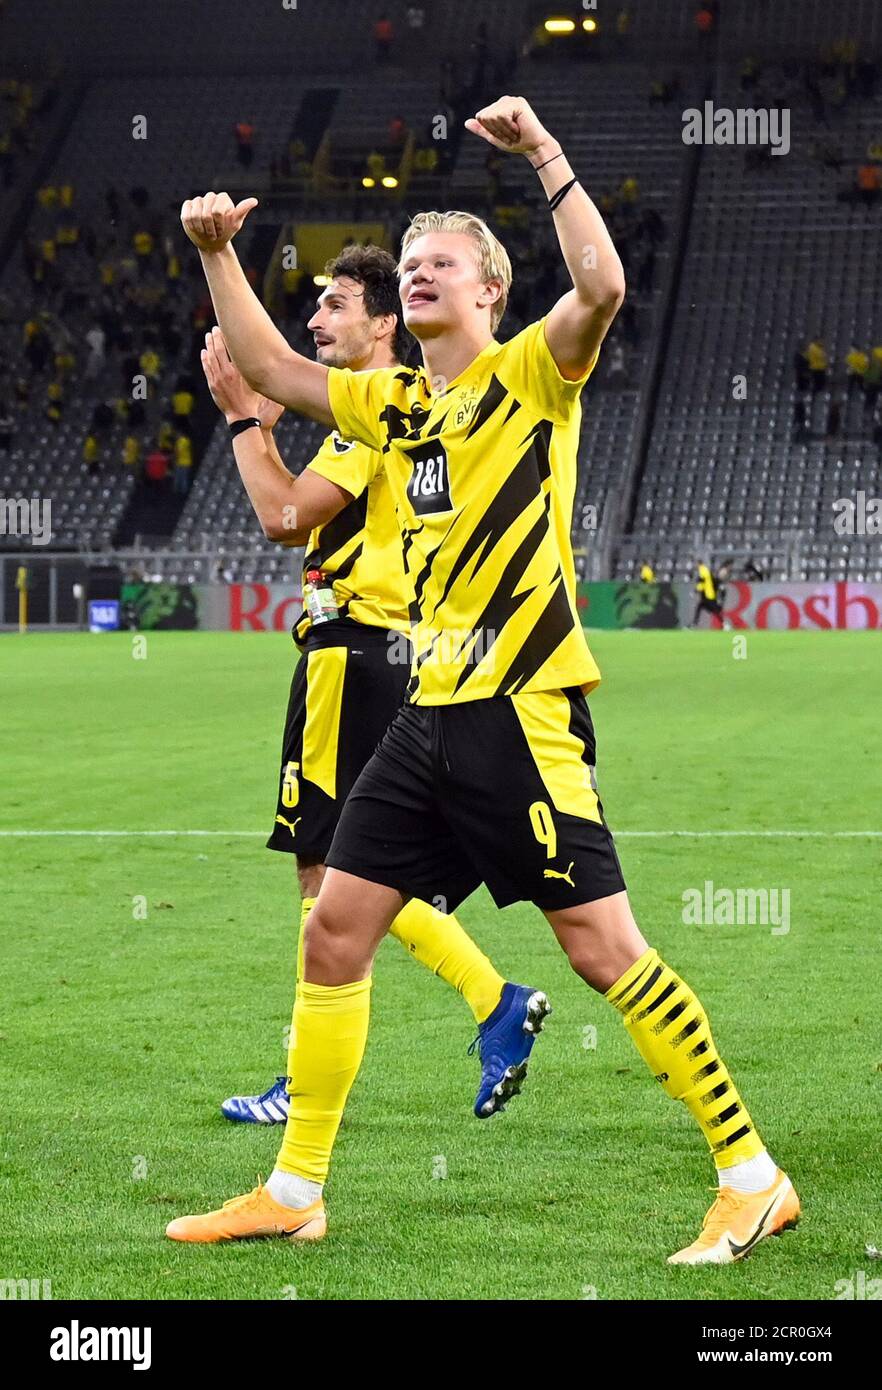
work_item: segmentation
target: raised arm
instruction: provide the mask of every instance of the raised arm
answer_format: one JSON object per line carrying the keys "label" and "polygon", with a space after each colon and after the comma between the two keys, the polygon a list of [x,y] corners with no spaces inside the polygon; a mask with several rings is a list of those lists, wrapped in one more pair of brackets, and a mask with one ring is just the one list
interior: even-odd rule
{"label": "raised arm", "polygon": [[248,384],[260,394],[331,426],[335,423],[328,401],[327,368],[294,351],[274,324],[247,281],[231,242],[257,201],[251,197],[234,206],[228,194],[208,192],[205,196],[183,202],[181,220],[186,234],[199,251],[217,317],[230,354]]}
{"label": "raised arm", "polygon": [[624,270],[601,214],[581,185],[574,181],[573,171],[560,145],[543,126],[529,104],[524,98],[504,97],[465,122],[467,128],[501,150],[525,155],[537,173],[551,205],[561,193],[560,204],[552,210],[560,246],[573,286],[551,309],[544,329],[549,348],[562,376],[577,381],[590,366],[625,296]]}
{"label": "raised arm", "polygon": [[206,336],[206,345],[201,354],[202,365],[213,399],[229,424],[248,418],[258,418],[260,425],[242,431],[234,437],[232,448],[241,479],[266,537],[287,546],[304,545],[313,529],[331,520],[352,499],[349,492],[308,469],[296,477],[286,468],[275,444],[272,431],[282,412],[282,406],[252,391],[228,355],[221,330],[216,328]]}

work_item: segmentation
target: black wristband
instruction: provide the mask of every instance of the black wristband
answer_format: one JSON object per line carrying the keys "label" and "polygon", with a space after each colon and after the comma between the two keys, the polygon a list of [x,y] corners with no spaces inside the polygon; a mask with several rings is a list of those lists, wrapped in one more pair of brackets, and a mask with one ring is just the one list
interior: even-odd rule
{"label": "black wristband", "polygon": [[532,166],[536,172],[542,169],[558,158],[563,157],[564,152],[561,150],[558,154],[548,159],[538,166]]}
{"label": "black wristband", "polygon": [[261,421],[256,417],[250,417],[237,420],[233,422],[229,425],[230,437],[234,438],[246,430],[253,427],[261,428]]}
{"label": "black wristband", "polygon": [[551,211],[555,211],[568,193],[575,185],[578,181],[575,177],[559,189],[549,200],[548,204]]}

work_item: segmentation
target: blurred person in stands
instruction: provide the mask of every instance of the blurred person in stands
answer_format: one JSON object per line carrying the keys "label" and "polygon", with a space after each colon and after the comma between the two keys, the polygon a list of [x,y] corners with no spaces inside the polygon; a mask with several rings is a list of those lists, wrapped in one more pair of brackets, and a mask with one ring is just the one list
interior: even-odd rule
{"label": "blurred person in stands", "polygon": [[623,179],[618,192],[618,196],[623,203],[632,205],[638,202],[640,195],[640,190],[638,180],[632,175],[628,175]]}
{"label": "blurred person in stands", "polygon": [[849,395],[853,395],[854,390],[862,390],[870,362],[870,357],[866,352],[853,345],[845,357],[846,377]]}
{"label": "blurred person in stands", "polygon": [[864,205],[870,207],[876,204],[882,194],[882,168],[879,164],[869,161],[862,164],[857,171],[856,183],[859,196]]}
{"label": "blurred person in stands", "polygon": [[139,275],[146,275],[151,268],[154,249],[154,240],[150,231],[142,227],[133,234],[132,241],[132,248],[134,252]]}
{"label": "blurred person in stands", "polygon": [[25,322],[23,329],[25,355],[33,373],[41,373],[45,367],[49,357],[50,345],[42,325],[37,318],[31,318]]}
{"label": "blurred person in stands", "polygon": [[622,343],[614,340],[609,347],[608,384],[614,389],[622,389],[627,383],[627,375],[624,349]]}
{"label": "blurred person in stands", "polygon": [[155,386],[161,377],[162,364],[160,356],[152,342],[148,342],[148,346],[144,350],[138,359],[138,364],[140,371],[147,379],[149,386]]}
{"label": "blurred person in stands", "polygon": [[808,343],[805,349],[805,356],[809,372],[811,389],[815,393],[826,387],[829,362],[827,351],[819,334]]}
{"label": "blurred person in stands", "polygon": [[157,446],[147,455],[144,465],[144,475],[146,480],[150,485],[158,488],[167,481],[169,470],[169,455],[162,449]]}
{"label": "blurred person in stands", "polygon": [[176,292],[180,287],[182,268],[181,261],[171,236],[166,235],[163,240],[163,252],[165,260],[165,269],[166,285],[169,290]]}
{"label": "blurred person in stands", "polygon": [[256,131],[255,126],[248,120],[239,120],[234,126],[234,136],[236,141],[238,162],[244,167],[251,167],[254,155],[253,142]]}
{"label": "blurred person in stands", "polygon": [[141,451],[139,442],[137,438],[134,434],[128,433],[124,440],[121,455],[123,464],[126,468],[135,469],[140,461]]}
{"label": "blurred person in stands", "polygon": [[195,397],[191,388],[190,378],[180,377],[172,396],[172,416],[174,424],[181,433],[187,434],[190,420],[195,404]]}
{"label": "blurred person in stands", "polygon": [[85,377],[90,380],[100,375],[105,363],[106,334],[103,328],[97,323],[93,323],[85,335],[85,341],[89,351],[85,367]]}
{"label": "blurred person in stands", "polygon": [[656,578],[654,570],[648,562],[644,561],[641,565],[640,572],[640,581],[647,584],[656,583]]}
{"label": "blurred person in stands", "polygon": [[99,443],[95,434],[91,431],[85,438],[82,449],[82,459],[90,476],[94,476],[99,470]]}
{"label": "blurred person in stands", "polygon": [[64,390],[63,383],[56,379],[47,384],[46,395],[47,404],[45,410],[46,418],[55,425],[61,419],[64,402]]}
{"label": "blurred person in stands", "polygon": [[189,490],[191,482],[193,461],[192,441],[186,433],[179,433],[175,439],[174,448],[175,467],[174,472],[174,490],[176,494],[185,496]]}
{"label": "blurred person in stands", "polygon": [[384,63],[390,60],[394,36],[394,28],[391,20],[388,15],[384,13],[378,18],[373,27],[373,33],[375,45],[375,54],[378,62]]}
{"label": "blurred person in stands", "polygon": [[715,24],[715,7],[710,0],[702,0],[694,14],[694,25],[701,44],[706,45],[714,32]]}

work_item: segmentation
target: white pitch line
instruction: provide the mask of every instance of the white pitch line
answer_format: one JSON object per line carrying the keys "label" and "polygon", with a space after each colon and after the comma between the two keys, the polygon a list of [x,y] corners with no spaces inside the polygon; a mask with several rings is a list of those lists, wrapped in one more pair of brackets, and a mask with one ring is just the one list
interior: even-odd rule
{"label": "white pitch line", "polygon": [[[828,839],[849,838],[882,838],[882,830],[830,830],[766,829],[744,830],[714,829],[710,830],[667,829],[663,830],[613,830],[615,838],[810,838]],[[266,837],[267,830],[155,829],[132,830],[128,829],[0,829],[0,837],[13,838],[48,837],[219,837]]]}

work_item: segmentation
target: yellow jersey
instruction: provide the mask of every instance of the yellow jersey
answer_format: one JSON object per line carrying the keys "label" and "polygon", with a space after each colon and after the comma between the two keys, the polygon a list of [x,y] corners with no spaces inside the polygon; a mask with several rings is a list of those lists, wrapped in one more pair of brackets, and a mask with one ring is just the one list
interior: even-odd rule
{"label": "yellow jersey", "polygon": [[[336,430],[329,434],[308,467],[353,494],[352,500],[330,522],[312,531],[304,553],[303,575],[316,568],[331,580],[340,615],[368,625],[403,632],[409,631],[410,622],[401,534],[390,489],[379,456],[364,444],[344,439]],[[312,623],[306,609],[294,629],[297,642],[304,642]]]}
{"label": "yellow jersey", "polygon": [[703,596],[707,601],[712,602],[716,600],[717,594],[716,587],[712,572],[708,566],[702,563],[698,565],[698,581],[695,587]]}
{"label": "yellow jersey", "polygon": [[580,686],[584,692],[596,687],[601,676],[589,650],[576,605],[575,569],[570,539],[581,410],[578,397],[595,363],[575,382],[564,379],[551,356],[541,319],[504,344],[492,340],[443,392],[434,393],[424,368],[393,367],[363,372],[330,368],[328,382],[330,405],[340,433],[375,451],[376,470],[384,469],[396,507],[411,590],[411,636],[415,645],[410,700],[420,705],[440,705],[496,696]]}
{"label": "yellow jersey", "polygon": [[823,371],[827,369],[828,365],[828,359],[826,351],[820,343],[814,341],[808,344],[805,355],[810,369],[814,371]]}

